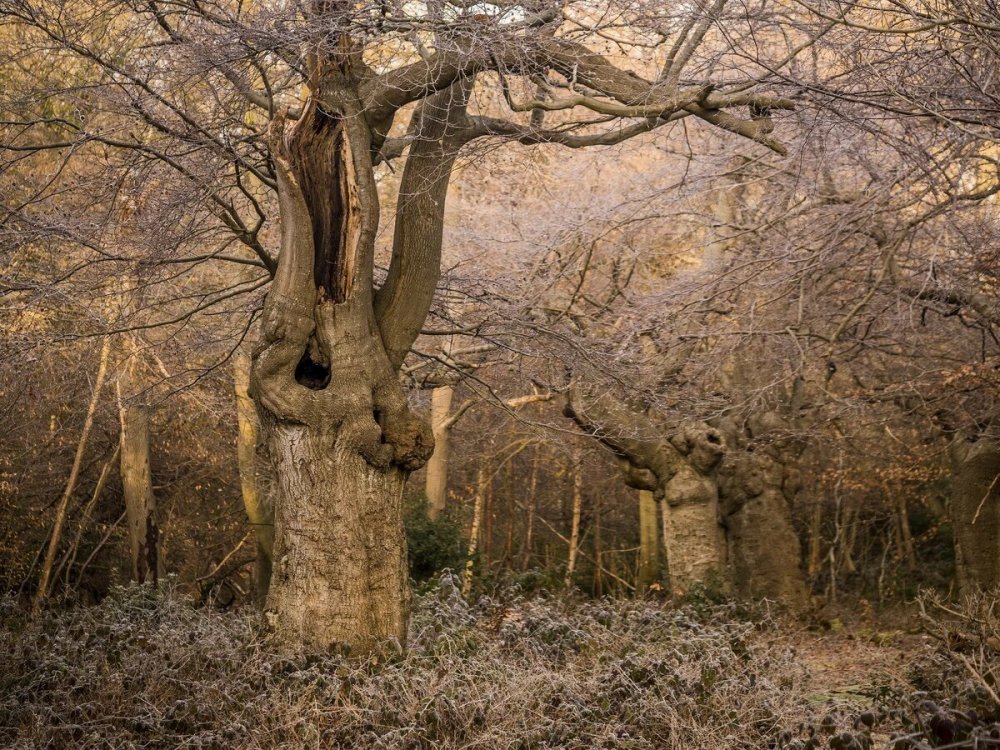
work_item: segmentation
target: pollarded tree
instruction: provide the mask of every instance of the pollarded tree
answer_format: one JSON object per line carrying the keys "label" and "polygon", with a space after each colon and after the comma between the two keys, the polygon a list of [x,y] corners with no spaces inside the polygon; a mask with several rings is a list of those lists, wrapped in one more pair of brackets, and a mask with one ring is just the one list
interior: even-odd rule
{"label": "pollarded tree", "polygon": [[[431,429],[409,406],[398,372],[426,317],[439,278],[445,196],[454,161],[463,146],[481,136],[576,147],[612,144],[681,119],[699,120],[773,148],[771,111],[792,106],[765,88],[769,65],[733,60],[717,68],[730,35],[750,35],[768,3],[728,9],[726,0],[691,3],[678,11],[643,2],[404,3],[315,0],[301,3],[108,1],[97,5],[45,0],[2,0],[0,21],[17,26],[22,51],[44,51],[74,60],[76,79],[52,92],[45,107],[25,95],[6,127],[3,146],[13,168],[29,168],[31,152],[62,150],[68,159],[89,157],[156,198],[145,211],[179,220],[156,228],[170,248],[204,248],[209,238],[230,235],[208,259],[253,265],[273,275],[260,318],[260,341],[253,359],[251,387],[276,473],[274,570],[267,602],[273,626],[290,649],[346,644],[362,652],[387,639],[405,640],[408,614],[407,568],[400,499],[407,475],[426,461],[433,448]],[[377,164],[406,154],[387,276],[376,286],[376,249],[380,212]],[[37,230],[73,187],[56,177],[21,219]],[[510,119],[470,114],[474,93],[493,86],[502,97]],[[260,279],[242,280],[233,289],[206,296],[197,311],[260,286]],[[272,195],[276,193],[282,230],[277,258],[268,250]],[[631,71],[622,62],[651,48],[667,62]],[[778,68],[794,57],[804,41],[792,34],[774,56]],[[397,114],[414,104],[407,129],[394,138]],[[153,256],[144,262],[194,263],[195,256]],[[714,86],[707,81],[715,69],[726,71]],[[127,220],[142,225],[143,210]],[[546,111],[559,121],[546,126]]]}

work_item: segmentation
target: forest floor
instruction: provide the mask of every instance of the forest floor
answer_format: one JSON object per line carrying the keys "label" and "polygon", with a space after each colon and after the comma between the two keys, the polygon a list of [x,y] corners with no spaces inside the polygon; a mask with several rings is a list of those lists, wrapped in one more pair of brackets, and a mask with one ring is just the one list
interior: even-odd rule
{"label": "forest floor", "polygon": [[224,612],[194,607],[179,589],[120,588],[98,606],[58,610],[32,622],[15,601],[0,599],[0,748],[357,748],[361,750],[491,749],[750,750],[1000,748],[1000,647],[996,597],[927,610],[949,615],[938,620],[906,611],[893,618],[793,619],[737,602],[601,600],[501,592],[466,603],[452,580],[443,580],[416,601],[408,653],[389,652],[361,659],[323,653],[289,658],[271,639],[256,612],[248,608]]}
{"label": "forest floor", "polygon": [[806,701],[818,703],[831,699],[862,704],[871,701],[872,692],[887,686],[904,690],[908,685],[905,676],[914,657],[928,646],[924,638],[915,634],[906,634],[899,631],[881,631],[872,635],[867,632],[818,633],[806,631],[787,636],[790,645],[798,651],[809,674],[804,686]]}

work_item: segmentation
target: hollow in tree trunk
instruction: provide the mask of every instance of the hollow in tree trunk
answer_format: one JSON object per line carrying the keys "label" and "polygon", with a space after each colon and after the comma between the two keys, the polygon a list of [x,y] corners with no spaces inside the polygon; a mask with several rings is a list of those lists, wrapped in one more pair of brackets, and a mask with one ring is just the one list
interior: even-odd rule
{"label": "hollow in tree trunk", "polygon": [[460,145],[449,142],[449,118],[463,114],[469,84],[464,81],[423,101],[411,120],[413,139],[401,182],[393,255],[387,280],[376,296],[372,282],[379,207],[372,163],[372,136],[352,68],[356,59],[345,53],[311,61],[315,66],[311,94],[296,123],[288,128],[280,116],[272,124],[271,155],[276,167],[282,229],[281,256],[262,316],[261,341],[254,354],[251,387],[276,477],[274,566],[265,609],[280,640],[291,650],[319,650],[344,645],[356,653],[372,650],[387,639],[405,643],[409,601],[406,548],[402,520],[402,494],[407,475],[424,464],[434,448],[430,427],[411,413],[397,372],[425,318],[439,273],[441,218],[451,167]]}
{"label": "hollow in tree trunk", "polygon": [[408,614],[407,565],[401,502],[406,475],[425,461],[433,444],[429,432],[408,410],[405,397],[378,334],[371,300],[370,271],[378,209],[367,140],[359,113],[343,102],[339,111],[310,99],[302,116],[286,136],[279,127],[271,150],[278,170],[283,239],[279,268],[267,297],[262,327],[263,342],[253,358],[252,386],[276,475],[274,567],[266,604],[273,627],[286,644],[303,649],[325,649],[338,645],[366,651],[389,639],[405,642]]}

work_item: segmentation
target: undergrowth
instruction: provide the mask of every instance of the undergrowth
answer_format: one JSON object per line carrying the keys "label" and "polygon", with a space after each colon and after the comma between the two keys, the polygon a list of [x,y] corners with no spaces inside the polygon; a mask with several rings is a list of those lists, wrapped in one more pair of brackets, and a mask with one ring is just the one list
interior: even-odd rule
{"label": "undergrowth", "polygon": [[48,614],[39,622],[20,620],[8,602],[0,645],[7,661],[0,682],[0,745],[21,748],[613,748],[619,749],[761,747],[795,711],[794,686],[798,671],[789,653],[759,645],[755,633],[774,624],[734,618],[725,606],[673,609],[653,602],[526,598],[511,591],[469,605],[460,597],[455,580],[448,576],[416,601],[408,653],[352,660],[328,654],[289,659],[278,652],[253,611],[220,612],[192,608],[173,588],[122,587],[98,606]]}
{"label": "undergrowth", "polygon": [[[912,679],[919,693],[881,697],[869,711],[814,716],[802,698],[805,671],[767,610],[704,600],[676,607],[658,602],[529,597],[507,588],[470,605],[460,597],[456,580],[447,574],[416,601],[408,652],[351,659],[325,654],[289,658],[278,651],[254,610],[195,609],[169,584],[158,591],[145,587],[119,588],[99,606],[51,612],[32,622],[9,599],[0,605],[0,651],[6,660],[0,673],[0,746],[16,748],[469,748],[617,748],[625,750],[738,748],[868,748],[881,736],[897,748],[990,747],[996,712],[989,702],[997,678],[989,639],[995,636],[995,611],[977,612],[975,620],[950,615],[937,646],[915,662]],[[953,724],[952,744],[944,743],[944,721]]]}

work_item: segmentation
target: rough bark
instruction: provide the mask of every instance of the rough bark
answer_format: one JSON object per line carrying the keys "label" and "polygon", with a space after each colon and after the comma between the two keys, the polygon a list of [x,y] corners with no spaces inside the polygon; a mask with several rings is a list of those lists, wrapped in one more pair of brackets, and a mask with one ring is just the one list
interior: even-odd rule
{"label": "rough bark", "polygon": [[258,602],[263,603],[266,599],[272,571],[274,538],[274,514],[271,496],[260,481],[261,468],[257,453],[259,440],[256,408],[249,394],[251,361],[248,355],[241,350],[234,357],[234,385],[237,411],[238,429],[237,448],[242,498],[248,521],[254,533],[256,542],[256,554],[254,572],[254,585]]}
{"label": "rough bark", "polygon": [[[804,608],[809,601],[802,568],[801,544],[792,522],[792,502],[801,487],[795,463],[801,452],[797,444],[779,439],[777,432],[787,427],[776,412],[766,412],[752,419],[745,431],[731,423],[725,431],[730,449],[730,460],[720,473],[720,490],[729,546],[731,577],[738,593],[751,598],[769,598],[795,610]],[[748,446],[747,429],[755,442]]]}
{"label": "rough bark", "polygon": [[[294,649],[326,648],[337,641],[365,651],[386,638],[405,638],[407,599],[399,497],[408,474],[426,462],[432,450],[432,430],[410,413],[396,373],[425,320],[439,275],[444,203],[452,167],[461,145],[477,133],[468,124],[465,109],[474,74],[483,68],[554,69],[615,101],[584,97],[586,106],[615,116],[664,118],[683,111],[766,144],[771,123],[738,119],[721,108],[762,104],[751,94],[721,97],[702,86],[665,92],[580,45],[543,34],[526,56],[524,46],[451,45],[418,62],[378,74],[365,63],[363,45],[339,22],[346,4],[340,0],[305,5],[304,13],[327,25],[336,39],[309,40],[301,58],[309,76],[309,97],[287,133],[282,116],[274,119],[270,149],[277,176],[283,246],[261,320],[261,343],[255,351],[251,387],[276,473],[275,562],[267,604],[275,630]],[[376,294],[372,286],[375,237],[379,218],[373,164],[400,106],[422,99],[411,120],[409,152],[401,181],[392,256],[386,281]]]}
{"label": "rough bark", "polygon": [[443,214],[447,191],[455,160],[470,135],[466,129],[466,109],[473,82],[470,77],[425,100],[412,117],[409,128],[409,137],[416,139],[409,152],[400,185],[394,232],[394,250],[386,280],[375,297],[375,312],[386,351],[393,365],[399,367],[425,320],[411,313],[412,309],[428,310],[439,278],[444,225]]}
{"label": "rough bark", "polygon": [[120,467],[130,547],[131,578],[140,583],[150,582],[156,585],[159,579],[161,564],[159,552],[159,529],[150,467],[149,410],[145,404],[125,401],[119,390],[121,438]]}
{"label": "rough bark", "polygon": [[[439,269],[425,257],[411,258],[412,247],[396,245],[393,259],[416,294],[408,300],[390,292],[380,316],[376,316],[371,277],[379,209],[373,174],[371,136],[351,79],[350,61],[339,60],[315,74],[312,94],[296,124],[287,130],[281,117],[273,125],[271,151],[277,172],[282,228],[281,254],[262,320],[262,340],[254,355],[251,384],[276,476],[274,567],[267,602],[270,623],[291,650],[324,649],[342,645],[363,653],[390,639],[405,644],[409,599],[401,501],[405,478],[429,458],[434,444],[429,426],[411,413],[396,370],[426,314]],[[410,149],[439,148],[429,127]],[[412,152],[405,171],[422,169]],[[394,288],[400,272],[391,272],[387,284]]]}
{"label": "rough bark", "polygon": [[[428,458],[431,440],[427,430],[409,413],[405,398],[375,331],[369,281],[359,269],[370,269],[377,215],[366,137],[347,111],[339,121],[321,111],[314,98],[294,129],[273,148],[279,172],[283,242],[277,273],[265,306],[262,347],[256,352],[252,383],[277,480],[274,565],[267,603],[273,627],[287,645],[324,650],[338,644],[365,651],[390,638],[405,643],[408,601],[406,551],[402,522],[401,496],[407,473]],[[334,213],[338,226],[313,221],[314,214],[329,220]],[[317,267],[327,268],[314,276],[314,254]]]}
{"label": "rough bark", "polygon": [[619,457],[626,483],[637,489],[652,491],[656,499],[664,504],[664,544],[669,565],[670,587],[675,594],[682,594],[696,584],[714,582],[726,586],[726,550],[723,530],[719,523],[718,491],[714,474],[726,450],[721,433],[702,423],[692,423],[676,428],[670,439],[665,438],[666,429],[641,412],[632,409],[609,393],[587,394],[575,386],[568,390],[565,411],[582,429],[604,443]]}
{"label": "rough bark", "polygon": [[964,591],[987,590],[1000,585],[1000,441],[990,436],[981,436],[973,442],[963,436],[956,439],[951,446],[952,484],[950,511],[955,543],[956,569],[960,589]]}
{"label": "rough bark", "polygon": [[[375,296],[375,311],[386,350],[394,367],[401,365],[410,345],[419,333],[424,318],[406,314],[410,308],[429,309],[438,280],[443,236],[443,211],[455,159],[468,136],[465,129],[467,105],[473,79],[465,77],[449,88],[426,100],[415,113],[410,123],[408,136],[416,140],[410,151],[400,184],[394,236],[395,248],[386,281]],[[452,385],[435,389],[432,398],[432,427],[435,446],[427,467],[426,488],[429,515],[433,520],[439,517],[447,502],[447,477],[451,404],[454,393]]]}

